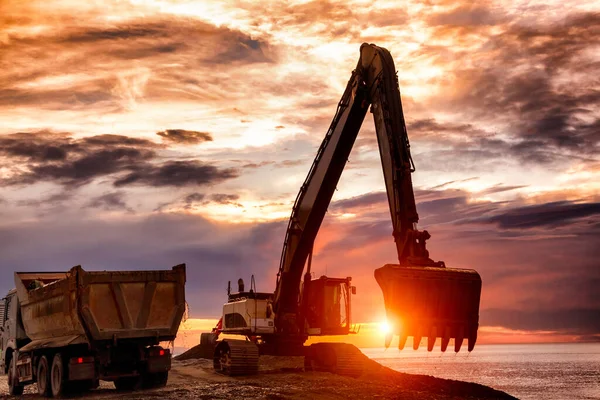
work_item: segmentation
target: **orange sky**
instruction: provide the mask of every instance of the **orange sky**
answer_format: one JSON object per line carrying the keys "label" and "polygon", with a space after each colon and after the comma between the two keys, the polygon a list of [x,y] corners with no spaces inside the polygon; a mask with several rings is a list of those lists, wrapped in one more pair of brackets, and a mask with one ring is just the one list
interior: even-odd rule
{"label": "orange sky", "polygon": [[[10,289],[13,270],[63,270],[80,263],[87,269],[165,268],[183,262],[188,264],[187,297],[193,318],[215,318],[225,298],[226,281],[255,275],[259,291],[273,291],[286,224],[295,196],[306,175],[356,61],[360,44],[367,41],[388,48],[395,59],[416,172],[413,177],[421,228],[431,232],[430,255],[452,267],[477,269],[483,277],[481,342],[598,340],[600,333],[600,255],[596,239],[600,234],[600,108],[599,53],[600,3],[585,1],[375,1],[208,1],[176,0],[79,2],[68,0],[23,1],[3,0],[0,7],[0,293]],[[381,293],[373,278],[373,270],[396,259],[373,125],[367,116],[315,245],[314,273],[353,277],[358,290],[353,308],[355,321],[378,323],[384,319]]]}

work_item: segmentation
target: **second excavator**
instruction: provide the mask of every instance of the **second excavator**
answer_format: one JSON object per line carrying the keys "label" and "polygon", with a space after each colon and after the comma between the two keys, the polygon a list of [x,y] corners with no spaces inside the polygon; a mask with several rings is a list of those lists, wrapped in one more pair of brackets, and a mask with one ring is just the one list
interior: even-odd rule
{"label": "second excavator", "polygon": [[[233,375],[257,372],[259,354],[290,355],[305,355],[305,366],[310,369],[320,369],[350,375],[360,374],[360,366],[355,365],[353,346],[340,343],[322,343],[304,346],[309,336],[346,335],[352,332],[351,297],[356,291],[349,278],[311,277],[311,262],[314,242],[367,111],[373,114],[399,263],[386,265],[375,271],[375,277],[383,292],[388,322],[392,328],[391,333],[399,336],[399,348],[403,348],[408,336],[412,336],[414,349],[418,347],[422,337],[427,337],[428,350],[432,351],[437,337],[441,338],[441,347],[444,352],[453,337],[457,353],[466,337],[469,351],[473,349],[477,336],[481,283],[480,275],[473,270],[447,268],[443,262],[432,260],[426,248],[429,232],[417,230],[418,217],[411,176],[415,169],[413,164],[394,63],[389,50],[365,42],[360,48],[360,58],[338,105],[336,113],[296,199],[287,228],[274,293],[257,293],[253,280],[248,291],[240,280],[237,292],[228,291],[228,301],[223,307],[222,319],[212,334],[203,334],[201,342],[214,344],[214,367],[220,372]],[[220,333],[246,336],[246,340],[225,339],[214,343]],[[392,334],[386,338],[386,347],[390,345]]]}

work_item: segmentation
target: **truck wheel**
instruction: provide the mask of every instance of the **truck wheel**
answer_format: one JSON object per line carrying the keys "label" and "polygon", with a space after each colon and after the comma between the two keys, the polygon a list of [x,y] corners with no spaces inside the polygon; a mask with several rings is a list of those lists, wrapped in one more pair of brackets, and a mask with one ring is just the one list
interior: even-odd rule
{"label": "truck wheel", "polygon": [[53,358],[51,370],[50,375],[51,389],[53,397],[62,397],[65,393],[65,387],[66,389],[65,380],[64,367],[61,354],[57,353]]}
{"label": "truck wheel", "polygon": [[37,387],[39,395],[46,397],[52,397],[52,390],[50,376],[50,370],[48,360],[46,356],[42,356],[38,362],[37,375]]}
{"label": "truck wheel", "polygon": [[94,380],[85,380],[81,381],[77,381],[69,382],[68,386],[68,390],[69,394],[81,394],[91,390],[97,388],[97,385],[96,385]]}
{"label": "truck wheel", "polygon": [[149,374],[145,377],[145,383],[147,384],[143,385],[148,388],[161,388],[166,386],[168,379],[168,371],[167,371],[162,372]]}
{"label": "truck wheel", "polygon": [[130,391],[137,390],[141,389],[142,379],[141,377],[127,377],[123,378],[119,378],[114,381],[115,388],[119,391]]}
{"label": "truck wheel", "polygon": [[16,370],[16,358],[12,357],[10,361],[10,365],[7,378],[9,387],[9,395],[16,396],[21,396],[24,390],[24,386],[19,385]]}

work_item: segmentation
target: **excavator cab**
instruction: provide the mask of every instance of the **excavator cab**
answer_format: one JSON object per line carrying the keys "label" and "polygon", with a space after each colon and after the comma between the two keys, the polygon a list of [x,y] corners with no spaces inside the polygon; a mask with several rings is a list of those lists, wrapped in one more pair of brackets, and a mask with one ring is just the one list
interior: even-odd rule
{"label": "excavator cab", "polygon": [[349,333],[351,322],[350,318],[351,302],[351,295],[356,293],[356,288],[350,284],[352,278],[333,278],[322,276],[320,278],[309,280],[304,282],[303,295],[302,303],[306,321],[305,328],[306,334],[313,336],[330,335],[345,335]]}
{"label": "excavator cab", "polygon": [[383,292],[388,323],[391,327],[391,333],[386,339],[385,346],[389,347],[393,334],[399,335],[399,349],[404,348],[408,336],[413,336],[413,349],[418,349],[422,337],[427,337],[428,352],[433,350],[437,337],[441,338],[441,350],[445,352],[452,337],[454,341],[454,351],[459,351],[465,338],[468,342],[468,352],[472,351],[476,343],[482,282],[478,273],[474,270],[439,267],[408,266],[393,264],[388,264],[374,271],[375,278]]}

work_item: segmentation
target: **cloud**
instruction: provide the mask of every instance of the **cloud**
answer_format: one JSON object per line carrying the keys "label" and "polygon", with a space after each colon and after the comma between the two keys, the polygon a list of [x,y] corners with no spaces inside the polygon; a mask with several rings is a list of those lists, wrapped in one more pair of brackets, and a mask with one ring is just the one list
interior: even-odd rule
{"label": "cloud", "polygon": [[[521,327],[535,310],[543,315],[531,328],[566,330],[571,323],[582,336],[594,337],[599,332],[562,314],[568,310],[586,319],[599,309],[596,237],[600,234],[597,209],[598,121],[597,59],[598,15],[561,3],[538,6],[443,1],[428,5],[380,3],[368,6],[336,1],[291,3],[206,4],[200,15],[178,16],[200,10],[176,6],[157,11],[155,4],[119,2],[74,5],[51,1],[44,8],[21,1],[1,9],[0,58],[0,183],[5,193],[0,224],[0,289],[7,289],[13,269],[35,265],[48,270],[65,269],[78,262],[90,269],[164,268],[185,260],[189,265],[188,300],[197,316],[214,316],[222,305],[226,281],[256,272],[265,291],[273,289],[286,222],[245,224],[231,216],[261,212],[268,219],[287,214],[331,119],[364,40],[389,48],[396,62],[413,154],[419,172],[414,181],[430,189],[416,190],[421,228],[431,231],[430,253],[451,267],[476,268],[484,279],[482,322]],[[316,243],[313,271],[334,276],[352,275],[359,290],[353,310],[357,321],[377,319],[382,306],[380,291],[372,277],[373,268],[396,260],[387,201],[383,188],[374,129],[369,120],[359,136],[346,171],[336,194],[347,198],[332,202]],[[195,150],[211,139],[198,159]],[[221,212],[219,224],[208,220]],[[552,317],[566,321],[552,325]],[[99,135],[111,131],[124,135]]]}
{"label": "cloud", "polygon": [[40,208],[52,208],[63,207],[65,202],[67,202],[71,200],[75,197],[75,193],[73,191],[63,190],[63,191],[51,194],[47,196],[40,199],[36,199],[22,200],[17,203],[18,206]]}
{"label": "cloud", "polygon": [[[141,150],[133,148],[116,148],[96,151],[61,163],[48,163],[31,165],[29,170],[10,179],[4,184],[13,185],[28,185],[40,182],[48,182],[52,181],[65,186],[79,186],[88,184],[96,178],[115,174],[135,168],[139,168],[155,157],[154,152]],[[118,180],[114,182],[118,186]]]}
{"label": "cloud", "polygon": [[119,187],[130,185],[145,185],[155,187],[171,186],[175,187],[209,185],[215,184],[238,176],[238,171],[231,168],[219,168],[214,165],[196,160],[172,160],[158,163],[159,156],[157,152],[160,146],[150,140],[117,135],[100,135],[75,139],[68,133],[38,132],[22,133],[0,136],[0,154],[6,156],[9,160],[24,162],[18,167],[10,167],[12,174],[0,182],[3,186],[30,185],[42,182],[51,182],[73,188],[86,185],[101,177],[111,177],[114,186]]}
{"label": "cloud", "polygon": [[356,208],[361,208],[374,205],[379,205],[383,204],[387,202],[387,196],[386,192],[372,192],[346,199],[340,200],[334,202],[330,205],[330,209],[343,212],[350,212]]}
{"label": "cloud", "polygon": [[165,140],[170,142],[188,144],[196,144],[207,141],[212,141],[213,139],[210,133],[204,132],[192,131],[180,129],[168,129],[164,131],[157,132],[157,135],[161,136]]}
{"label": "cloud", "polygon": [[518,329],[540,331],[555,331],[568,334],[584,335],[597,334],[600,332],[600,308],[578,308],[574,309],[543,310],[527,311],[516,309],[490,309],[482,310],[479,323],[491,326],[499,326],[510,327],[514,329]]}
{"label": "cloud", "polygon": [[118,179],[114,183],[115,186],[120,187],[131,185],[143,185],[157,187],[180,187],[194,185],[199,186],[216,184],[228,179],[235,178],[239,176],[238,170],[232,168],[220,169],[213,165],[200,162],[196,160],[188,161],[171,161],[158,165],[150,165],[138,166],[131,168],[133,171]]}
{"label": "cloud", "polygon": [[133,212],[133,210],[127,205],[125,201],[125,197],[124,193],[120,192],[111,192],[92,198],[86,206],[88,208],[93,208],[100,209],[108,211],[122,211]]}
{"label": "cloud", "polygon": [[[0,85],[4,88],[0,95],[0,106],[29,106],[52,110],[94,108],[103,112],[120,112],[137,103],[139,99],[181,98],[195,92],[204,92],[208,82],[218,75],[217,69],[264,63],[273,63],[277,58],[275,48],[263,38],[254,38],[248,34],[232,28],[220,27],[196,19],[162,15],[143,18],[126,18],[110,23],[94,23],[94,18],[55,24],[53,29],[17,33],[9,32],[3,37],[3,59],[8,61],[0,74]],[[188,71],[205,71],[200,79],[193,79]],[[23,26],[36,26],[35,22],[23,19]],[[207,98],[215,95],[206,93]]]}
{"label": "cloud", "polygon": [[88,146],[98,146],[102,147],[113,146],[127,146],[149,148],[155,148],[159,147],[159,145],[147,139],[126,136],[122,135],[108,134],[102,134],[81,139],[81,143]]}
{"label": "cloud", "polygon": [[74,213],[57,215],[45,215],[38,223],[24,222],[12,224],[0,223],[0,252],[3,256],[0,260],[0,292],[5,293],[13,286],[12,275],[15,270],[29,270],[33,264],[36,270],[43,271],[65,270],[79,263],[87,270],[129,270],[168,269],[180,263],[187,263],[186,298],[194,316],[217,317],[226,298],[227,281],[242,278],[249,280],[251,274],[255,275],[259,291],[273,291],[285,226],[283,222],[253,225],[241,224],[229,225],[215,224],[198,215],[169,213],[149,216],[130,214],[118,219],[103,219]]}
{"label": "cloud", "polygon": [[[202,193],[194,192],[185,196],[182,201],[183,203],[183,208],[188,210],[197,205],[204,206],[213,203],[223,205],[233,205],[237,207],[243,207],[243,205],[236,201],[241,197],[236,194],[229,194],[217,193],[209,195],[206,195]],[[177,200],[176,201],[163,204],[162,208],[169,205],[176,204],[180,201]]]}
{"label": "cloud", "polygon": [[[471,119],[505,125],[508,137],[466,138],[466,143],[458,143],[453,150],[470,149],[485,149],[498,159],[505,153],[532,163],[545,164],[562,161],[569,157],[586,157],[591,160],[598,153],[600,120],[594,111],[600,99],[600,92],[592,85],[587,85],[580,80],[585,76],[592,76],[597,67],[591,56],[597,33],[600,28],[600,13],[583,13],[567,15],[562,22],[550,24],[543,21],[533,24],[512,23],[504,25],[501,33],[491,34],[481,30],[476,32],[482,39],[482,45],[470,53],[477,64],[457,65],[450,73],[453,90],[450,95],[440,98],[446,110],[461,113]],[[444,27],[437,27],[436,34],[443,37],[457,34]]]}
{"label": "cloud", "polygon": [[235,202],[238,200],[240,196],[236,194],[229,194],[217,193],[212,195],[211,196],[211,200],[216,203],[221,204],[236,204],[240,204]]}
{"label": "cloud", "polygon": [[79,151],[78,146],[73,144],[68,136],[58,133],[54,133],[47,131],[41,131],[36,133],[32,133],[22,132],[4,136],[0,136],[0,154],[11,157],[19,158],[42,162],[66,159],[68,151]]}
{"label": "cloud", "polygon": [[185,197],[184,201],[189,204],[192,203],[196,202],[200,202],[204,200],[205,199],[205,195],[201,193],[194,192],[194,193],[189,194]]}
{"label": "cloud", "polygon": [[530,206],[520,207],[508,210],[489,217],[484,217],[469,221],[476,221],[495,224],[502,229],[523,229],[543,227],[554,227],[568,225],[579,219],[589,217],[600,215],[600,203],[578,203],[566,201],[561,201]]}
{"label": "cloud", "polygon": [[433,26],[441,25],[446,26],[460,27],[496,25],[500,22],[505,21],[506,17],[502,13],[497,10],[492,11],[488,7],[480,5],[462,5],[449,11],[431,15],[427,20],[428,25]]}

